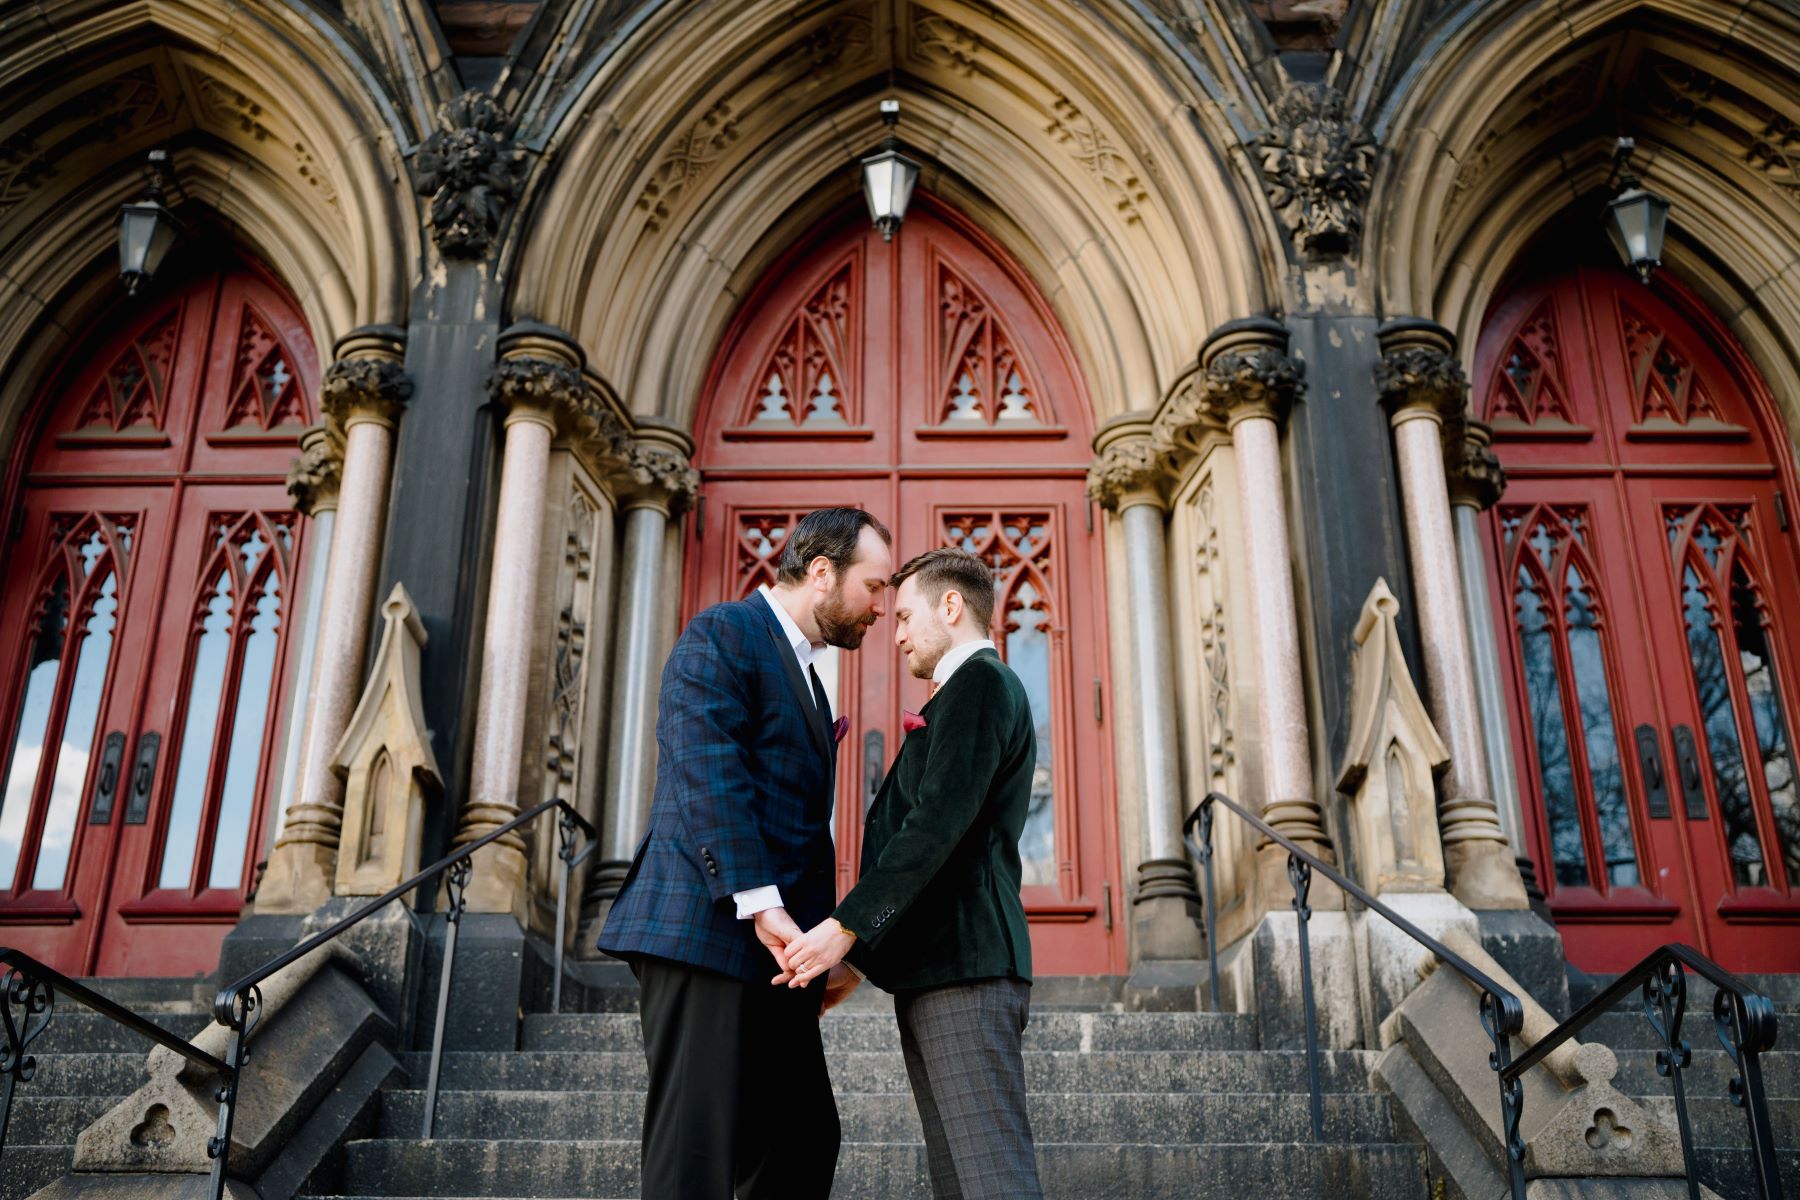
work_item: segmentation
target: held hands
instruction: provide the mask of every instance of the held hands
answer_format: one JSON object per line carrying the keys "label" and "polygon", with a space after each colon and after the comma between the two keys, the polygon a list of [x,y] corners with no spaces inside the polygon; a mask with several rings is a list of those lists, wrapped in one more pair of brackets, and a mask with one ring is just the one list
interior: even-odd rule
{"label": "held hands", "polygon": [[770,952],[784,973],[775,982],[789,978],[789,963],[786,949],[789,943],[803,936],[797,924],[781,906],[763,910],[755,914],[753,921],[756,937]]}
{"label": "held hands", "polygon": [[824,998],[821,1007],[821,1012],[827,1011],[849,997],[862,982],[862,977],[846,964],[840,963],[830,969],[826,985]]}
{"label": "held hands", "polygon": [[[774,952],[783,971],[771,980],[773,985],[787,984],[790,988],[803,987],[837,967],[856,940],[856,935],[842,926],[833,918],[828,918],[803,935],[798,934],[787,941],[784,952]],[[762,939],[762,930],[759,924],[758,935]]]}

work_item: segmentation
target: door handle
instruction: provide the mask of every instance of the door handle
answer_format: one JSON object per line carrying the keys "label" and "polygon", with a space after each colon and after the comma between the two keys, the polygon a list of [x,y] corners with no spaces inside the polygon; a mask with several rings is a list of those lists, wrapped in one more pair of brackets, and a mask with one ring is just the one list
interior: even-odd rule
{"label": "door handle", "polygon": [[146,732],[139,737],[124,819],[124,824],[145,824],[148,819],[150,797],[154,781],[156,764],[160,746],[160,733]]}
{"label": "door handle", "polygon": [[1692,727],[1678,724],[1672,732],[1679,780],[1682,792],[1686,817],[1691,820],[1705,820],[1709,817],[1697,744]]}
{"label": "door handle", "polygon": [[119,730],[108,733],[104,741],[100,768],[90,806],[89,824],[105,825],[111,821],[125,748],[125,734]]}
{"label": "door handle", "polygon": [[1642,724],[1635,729],[1635,738],[1647,794],[1649,818],[1658,819],[1667,819],[1671,817],[1671,812],[1659,741],[1654,726]]}
{"label": "door handle", "polygon": [[879,790],[884,776],[885,738],[881,730],[870,730],[865,734],[863,761],[863,811],[866,816]]}

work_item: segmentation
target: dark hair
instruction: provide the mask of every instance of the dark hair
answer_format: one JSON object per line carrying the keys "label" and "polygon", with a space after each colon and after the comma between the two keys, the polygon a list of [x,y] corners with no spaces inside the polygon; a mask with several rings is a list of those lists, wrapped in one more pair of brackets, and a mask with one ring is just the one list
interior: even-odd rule
{"label": "dark hair", "polygon": [[950,547],[931,550],[912,558],[894,574],[890,583],[896,590],[909,578],[916,576],[921,593],[935,606],[950,589],[961,594],[966,610],[985,634],[990,628],[995,599],[992,571],[979,557],[963,549]]}
{"label": "dark hair", "polygon": [[797,584],[805,578],[809,564],[817,557],[824,556],[840,576],[855,560],[862,528],[873,528],[886,544],[892,546],[892,537],[887,528],[871,514],[859,508],[834,507],[810,511],[796,523],[783,547],[776,580],[784,584]]}

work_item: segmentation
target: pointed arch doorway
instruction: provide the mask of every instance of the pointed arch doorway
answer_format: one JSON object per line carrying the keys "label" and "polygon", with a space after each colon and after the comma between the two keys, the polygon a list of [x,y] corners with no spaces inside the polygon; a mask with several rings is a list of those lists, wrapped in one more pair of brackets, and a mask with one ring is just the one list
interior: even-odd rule
{"label": "pointed arch doorway", "polygon": [[[861,505],[894,531],[897,562],[938,545],[962,545],[993,564],[998,591],[993,637],[1030,694],[1038,728],[1038,775],[1021,850],[1036,972],[1043,975],[1118,973],[1125,965],[1119,891],[1116,807],[1106,744],[1104,589],[1099,534],[1083,488],[1093,422],[1073,357],[1042,297],[995,243],[949,207],[921,194],[896,239],[885,243],[860,212],[846,211],[809,233],[779,259],[745,301],[716,353],[696,425],[702,491],[690,534],[685,614],[772,583],[782,544],[800,514],[823,505]],[[835,820],[840,895],[855,883],[864,812],[902,737],[902,711],[923,706],[926,685],[904,672],[884,621],[857,654],[834,653],[822,671],[836,711],[851,720],[841,753]]]}
{"label": "pointed arch doorway", "polygon": [[1508,661],[1515,749],[1532,855],[1573,964],[1596,972],[1624,969],[1660,944],[1687,941],[1735,971],[1800,970],[1800,778],[1796,778],[1800,705],[1800,533],[1794,526],[1793,467],[1774,405],[1743,352],[1696,299],[1661,275],[1648,287],[1616,268],[1580,267],[1516,289],[1491,310],[1476,357],[1482,408],[1511,481],[1488,526],[1495,608]]}
{"label": "pointed arch doorway", "polygon": [[9,516],[0,589],[0,924],[5,941],[70,974],[184,976],[210,971],[253,886],[272,788],[307,531],[285,489],[285,475],[312,411],[320,376],[314,348],[293,300],[254,267],[234,265],[177,281],[97,322],[35,407],[4,481]]}

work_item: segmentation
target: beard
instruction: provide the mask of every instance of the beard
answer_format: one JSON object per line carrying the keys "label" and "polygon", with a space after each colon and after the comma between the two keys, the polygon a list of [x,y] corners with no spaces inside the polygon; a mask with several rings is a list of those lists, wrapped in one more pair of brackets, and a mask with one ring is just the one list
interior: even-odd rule
{"label": "beard", "polygon": [[933,627],[927,631],[916,629],[918,623],[915,618],[915,629],[912,635],[913,649],[908,661],[909,670],[915,678],[930,680],[941,660],[951,647],[952,640],[947,628],[940,622],[936,622],[934,613]]}
{"label": "beard", "polygon": [[848,650],[855,650],[859,648],[875,618],[856,615],[845,600],[842,582],[815,606],[814,617],[819,627],[822,640],[829,645]]}

